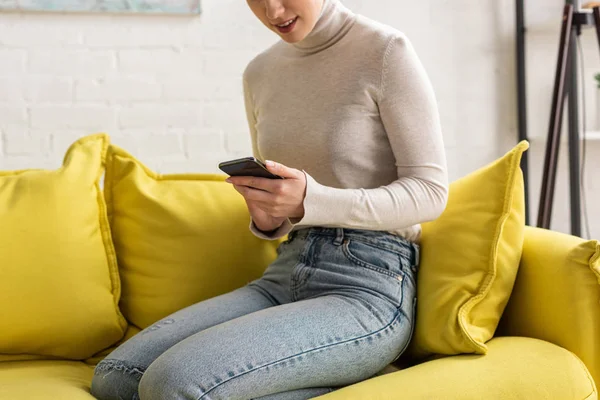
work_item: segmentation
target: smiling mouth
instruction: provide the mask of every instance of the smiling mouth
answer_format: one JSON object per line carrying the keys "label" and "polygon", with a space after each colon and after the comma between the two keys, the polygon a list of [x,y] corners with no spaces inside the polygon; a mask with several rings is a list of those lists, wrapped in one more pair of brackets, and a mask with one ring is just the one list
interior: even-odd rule
{"label": "smiling mouth", "polygon": [[295,22],[297,22],[296,21],[298,17],[295,18],[287,21],[282,24],[276,25],[277,27],[281,28],[285,28],[289,26]]}

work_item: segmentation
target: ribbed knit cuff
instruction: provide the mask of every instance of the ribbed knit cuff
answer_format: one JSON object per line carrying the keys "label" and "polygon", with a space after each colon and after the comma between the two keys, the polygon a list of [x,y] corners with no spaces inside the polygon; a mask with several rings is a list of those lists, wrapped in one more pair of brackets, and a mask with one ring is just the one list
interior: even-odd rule
{"label": "ribbed knit cuff", "polygon": [[290,221],[288,217],[281,226],[271,233],[267,233],[257,228],[251,216],[249,228],[252,233],[256,236],[263,239],[270,240],[276,240],[284,236],[290,232],[294,225]]}

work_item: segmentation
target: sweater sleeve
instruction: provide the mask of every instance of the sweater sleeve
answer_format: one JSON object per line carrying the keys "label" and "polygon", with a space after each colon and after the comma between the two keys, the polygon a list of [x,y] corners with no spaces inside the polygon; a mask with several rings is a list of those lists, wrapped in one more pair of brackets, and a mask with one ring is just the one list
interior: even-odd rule
{"label": "sweater sleeve", "polygon": [[[250,131],[253,156],[262,161],[265,162],[258,149],[256,125],[256,117],[255,115],[252,97],[245,73],[244,72],[243,81],[243,90],[246,115]],[[289,218],[278,228],[272,231],[266,232],[258,229],[251,216],[250,218],[249,229],[254,235],[262,239],[271,240],[275,240],[284,236],[290,232],[294,225],[291,222]]]}
{"label": "sweater sleeve", "polygon": [[305,215],[296,224],[340,227],[377,230],[398,230],[436,219],[446,207],[448,192],[448,183],[446,158],[438,111],[433,88],[423,67],[411,44],[404,35],[398,34],[389,41],[383,58],[378,103],[381,120],[388,136],[395,159],[398,178],[387,185],[369,189],[344,189],[328,187],[320,184],[305,171],[307,185],[304,203]]}

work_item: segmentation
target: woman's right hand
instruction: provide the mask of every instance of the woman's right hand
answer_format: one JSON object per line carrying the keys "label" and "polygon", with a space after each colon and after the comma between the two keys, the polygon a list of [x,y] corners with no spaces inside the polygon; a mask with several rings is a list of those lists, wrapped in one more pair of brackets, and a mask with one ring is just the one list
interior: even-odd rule
{"label": "woman's right hand", "polygon": [[246,202],[248,209],[254,223],[259,230],[266,232],[274,230],[280,227],[284,223],[287,218],[283,217],[274,217],[269,214],[263,210],[254,202],[248,200],[244,198]]}

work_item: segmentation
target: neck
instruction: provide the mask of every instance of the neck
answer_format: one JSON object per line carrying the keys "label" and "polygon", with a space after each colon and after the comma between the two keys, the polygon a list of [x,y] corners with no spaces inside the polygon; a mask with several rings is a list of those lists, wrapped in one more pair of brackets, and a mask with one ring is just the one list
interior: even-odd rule
{"label": "neck", "polygon": [[331,46],[341,39],[348,31],[352,25],[355,19],[355,15],[337,0],[324,0],[321,12],[318,20],[312,31],[302,40],[292,45],[302,53],[315,53],[323,50]]}

